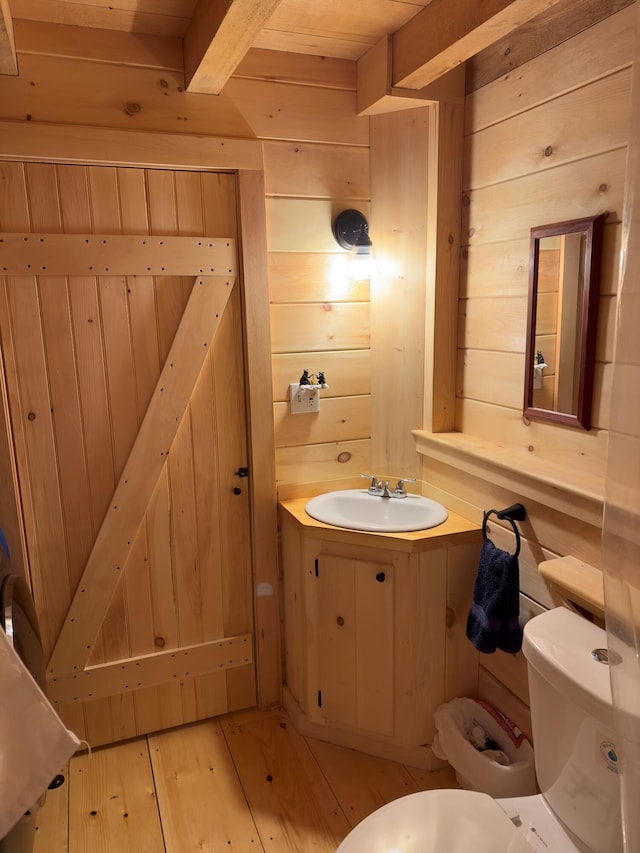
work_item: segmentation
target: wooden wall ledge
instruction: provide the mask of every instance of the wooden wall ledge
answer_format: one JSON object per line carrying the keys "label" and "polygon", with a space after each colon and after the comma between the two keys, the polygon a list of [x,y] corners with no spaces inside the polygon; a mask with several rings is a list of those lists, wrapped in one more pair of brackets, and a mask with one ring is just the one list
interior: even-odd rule
{"label": "wooden wall ledge", "polygon": [[528,498],[601,528],[604,497],[604,478],[590,473],[578,471],[564,460],[558,461],[533,455],[523,448],[507,447],[458,432],[432,433],[421,430],[413,430],[417,451],[427,457],[446,464],[516,493],[524,499]]}
{"label": "wooden wall ledge", "polygon": [[575,604],[584,609],[598,619],[603,620],[605,615],[603,577],[601,570],[570,556],[541,562],[538,567],[553,597],[559,605],[563,600]]}

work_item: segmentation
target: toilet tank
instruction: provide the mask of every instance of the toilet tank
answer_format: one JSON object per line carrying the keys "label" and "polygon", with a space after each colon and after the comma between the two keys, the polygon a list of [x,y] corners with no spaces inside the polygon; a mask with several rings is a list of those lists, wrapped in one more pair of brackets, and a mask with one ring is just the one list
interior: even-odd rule
{"label": "toilet tank", "polygon": [[528,622],[524,630],[523,651],[527,660],[536,774],[540,790],[556,816],[594,853],[623,853],[618,773],[618,740],[615,729],[608,664],[598,662],[591,651],[606,648],[606,632],[566,608],[557,608],[541,614]]}

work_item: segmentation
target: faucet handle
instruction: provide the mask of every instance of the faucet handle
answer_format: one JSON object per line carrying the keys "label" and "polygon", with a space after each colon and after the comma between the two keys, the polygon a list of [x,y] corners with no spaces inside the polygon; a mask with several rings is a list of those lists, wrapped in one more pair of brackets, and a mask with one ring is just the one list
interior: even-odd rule
{"label": "faucet handle", "polygon": [[404,484],[408,482],[416,482],[416,478],[405,478],[398,479],[394,492],[395,496],[406,497],[407,493]]}
{"label": "faucet handle", "polygon": [[369,480],[369,486],[368,490],[370,494],[379,494],[382,489],[382,483],[378,481],[375,475],[369,474],[362,474],[358,475],[362,478]]}

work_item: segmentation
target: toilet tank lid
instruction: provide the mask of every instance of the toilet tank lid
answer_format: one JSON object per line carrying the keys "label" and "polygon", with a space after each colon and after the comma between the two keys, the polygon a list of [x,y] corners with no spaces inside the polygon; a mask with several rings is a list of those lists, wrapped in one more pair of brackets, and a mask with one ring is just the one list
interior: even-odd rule
{"label": "toilet tank lid", "polygon": [[591,652],[597,649],[607,649],[607,632],[565,607],[558,607],[536,616],[525,625],[523,640],[523,652],[530,666],[539,672],[542,677],[560,691],[565,693],[585,710],[599,716],[611,714],[612,700],[609,666],[595,659]]}

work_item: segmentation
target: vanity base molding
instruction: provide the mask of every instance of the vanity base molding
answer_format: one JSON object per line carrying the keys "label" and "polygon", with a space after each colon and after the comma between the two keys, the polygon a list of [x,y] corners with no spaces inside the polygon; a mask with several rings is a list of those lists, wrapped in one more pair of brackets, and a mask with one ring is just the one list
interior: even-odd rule
{"label": "vanity base molding", "polygon": [[377,737],[372,737],[357,731],[340,730],[321,724],[310,722],[285,684],[283,691],[283,702],[286,712],[299,734],[316,739],[423,770],[427,772],[432,772],[448,766],[447,762],[437,758],[433,753],[429,745],[410,748],[384,741]]}

